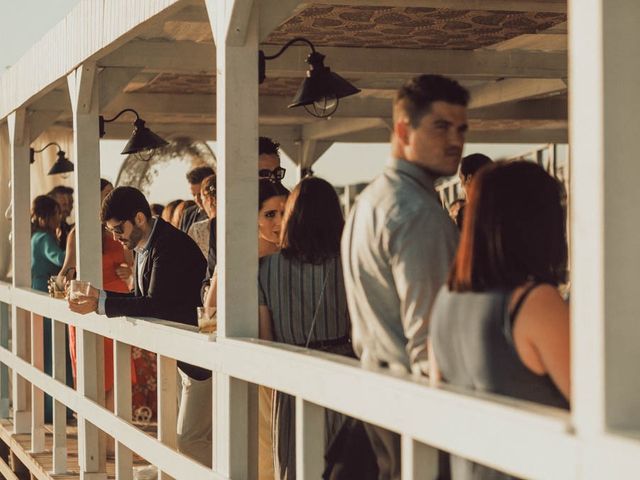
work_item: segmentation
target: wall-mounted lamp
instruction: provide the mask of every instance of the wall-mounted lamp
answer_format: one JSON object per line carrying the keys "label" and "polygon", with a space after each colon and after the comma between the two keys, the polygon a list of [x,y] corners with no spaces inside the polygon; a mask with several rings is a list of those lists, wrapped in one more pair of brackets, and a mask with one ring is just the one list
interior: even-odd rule
{"label": "wall-mounted lamp", "polygon": [[64,176],[68,176],[68,174],[74,171],[74,164],[67,159],[65,155],[65,152],[61,149],[60,145],[55,142],[51,142],[41,149],[37,151],[30,147],[30,163],[34,163],[35,159],[35,154],[40,153],[49,147],[55,145],[58,149],[57,155],[57,159],[54,164],[49,171],[47,175],[52,175],[61,174]]}
{"label": "wall-mounted lamp", "polygon": [[264,81],[266,74],[266,60],[271,60],[277,58],[294,43],[299,42],[306,43],[312,50],[306,60],[309,66],[306,76],[288,108],[303,106],[308,113],[316,117],[324,118],[333,114],[338,108],[339,99],[345,97],[359,93],[359,89],[324,65],[325,56],[316,51],[314,45],[308,40],[302,37],[296,37],[285,44],[276,54],[268,56],[260,49],[259,54],[259,84]]}
{"label": "wall-mounted lamp", "polygon": [[106,120],[103,116],[99,116],[99,130],[100,138],[104,137],[105,133],[105,123],[109,123],[114,121],[127,111],[136,114],[136,119],[134,122],[134,129],[130,138],[121,153],[124,154],[132,154],[152,150],[168,145],[166,141],[146,127],[144,122],[135,110],[128,108],[120,112],[112,118]]}

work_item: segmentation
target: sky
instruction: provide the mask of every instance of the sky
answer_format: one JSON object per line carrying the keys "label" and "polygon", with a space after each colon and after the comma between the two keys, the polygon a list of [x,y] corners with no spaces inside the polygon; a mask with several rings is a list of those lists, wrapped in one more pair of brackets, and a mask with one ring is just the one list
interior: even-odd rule
{"label": "sky", "polygon": [[[0,31],[4,40],[0,43],[0,73],[15,62],[50,29],[63,19],[80,0],[0,0]],[[369,181],[381,172],[389,156],[389,144],[334,144],[323,156],[314,167],[315,174],[326,179],[335,185],[343,185]],[[149,201],[163,203],[176,198],[190,198],[186,181],[177,183],[176,178],[184,178],[184,172],[178,171],[162,172],[158,184],[153,187]],[[102,175],[115,182],[120,167],[125,157],[119,154],[125,141],[101,141]],[[505,145],[467,144],[464,153],[482,152],[493,158],[518,155],[534,149],[535,145]],[[282,162],[287,171],[284,183],[291,188],[296,180],[295,165],[285,156]]]}

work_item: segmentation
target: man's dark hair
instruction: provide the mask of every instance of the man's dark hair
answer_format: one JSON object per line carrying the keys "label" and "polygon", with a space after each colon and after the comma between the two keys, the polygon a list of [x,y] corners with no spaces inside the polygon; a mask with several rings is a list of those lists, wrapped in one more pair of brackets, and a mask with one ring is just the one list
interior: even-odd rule
{"label": "man's dark hair", "polygon": [[61,185],[55,186],[52,190],[47,193],[48,196],[61,195],[73,195],[74,191],[74,189],[70,187]]}
{"label": "man's dark hair", "polygon": [[214,170],[209,166],[199,166],[190,170],[186,175],[188,182],[192,185],[196,185],[201,184],[204,179],[209,176],[215,174]]}
{"label": "man's dark hair", "polygon": [[488,164],[492,163],[491,158],[481,153],[475,153],[466,156],[462,158],[460,166],[460,173],[464,178],[475,175],[481,168]]}
{"label": "man's dark hair", "polygon": [[100,220],[104,223],[109,220],[126,221],[133,221],[138,212],[143,213],[147,219],[151,219],[151,212],[149,204],[143,193],[134,187],[123,186],[116,188],[106,196],[102,205]]}
{"label": "man's dark hair", "polygon": [[150,205],[150,209],[152,213],[153,216],[158,216],[158,217],[162,216],[163,211],[165,207],[161,204],[155,203]]}
{"label": "man's dark hair", "polygon": [[430,112],[432,104],[437,101],[442,101],[456,105],[467,106],[469,101],[469,92],[456,81],[439,75],[421,75],[406,82],[397,92],[394,102],[394,119],[399,110],[406,114],[412,127],[417,128],[424,116]]}
{"label": "man's dark hair", "polygon": [[319,264],[339,255],[340,249],[340,241],[344,225],[344,219],[339,199],[333,186],[323,179],[316,177],[306,177],[297,184],[286,203],[282,229],[282,256],[306,263]]}
{"label": "man's dark hair", "polygon": [[449,288],[454,291],[472,291],[511,290],[530,281],[557,285],[565,280],[567,261],[567,247],[562,185],[535,163],[524,161],[511,162],[495,162],[481,169],[471,183],[468,202],[466,206],[460,242],[449,278]]}
{"label": "man's dark hair", "polygon": [[265,154],[270,155],[276,155],[280,160],[280,154],[279,152],[280,144],[267,137],[259,136],[259,155]]}

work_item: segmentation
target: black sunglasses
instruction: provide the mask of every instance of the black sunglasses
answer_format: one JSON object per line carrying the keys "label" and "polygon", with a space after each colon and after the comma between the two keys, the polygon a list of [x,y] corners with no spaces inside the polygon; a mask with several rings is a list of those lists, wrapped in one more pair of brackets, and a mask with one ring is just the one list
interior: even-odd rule
{"label": "black sunglasses", "polygon": [[265,169],[260,169],[258,172],[260,179],[270,179],[279,181],[283,179],[286,173],[286,169],[281,167],[277,167],[273,170]]}

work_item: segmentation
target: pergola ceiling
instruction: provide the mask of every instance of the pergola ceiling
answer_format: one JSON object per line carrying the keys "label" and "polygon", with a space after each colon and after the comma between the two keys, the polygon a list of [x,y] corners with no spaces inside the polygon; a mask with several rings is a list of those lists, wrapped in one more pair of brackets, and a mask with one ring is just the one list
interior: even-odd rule
{"label": "pergola ceiling", "polygon": [[[406,79],[421,73],[438,73],[456,78],[471,91],[470,136],[474,141],[553,142],[566,141],[567,132],[566,79],[566,16],[559,1],[487,0],[483,2],[450,1],[452,8],[417,7],[415,1],[387,0],[343,1],[347,6],[324,0],[299,6],[265,37],[261,47],[270,55],[291,38],[302,36],[312,41],[320,52],[326,55],[326,64],[363,90],[361,94],[342,100],[338,111],[331,120],[318,121],[301,109],[286,109],[306,72],[304,60],[309,52],[306,46],[293,46],[278,59],[267,62],[267,79],[260,87],[260,123],[283,142],[326,141],[388,141],[393,93]],[[184,7],[172,15],[142,25],[134,38],[98,60],[102,112],[109,116],[128,106],[137,109],[151,128],[165,135],[189,135],[213,138],[215,119],[215,49],[205,6],[198,1],[185,0]],[[44,112],[60,112],[55,121],[60,125],[70,125],[70,110],[64,84],[29,107]],[[119,127],[112,123],[107,130],[108,136],[125,137],[130,133],[129,120],[123,116]],[[473,3],[475,10],[458,8]]]}

